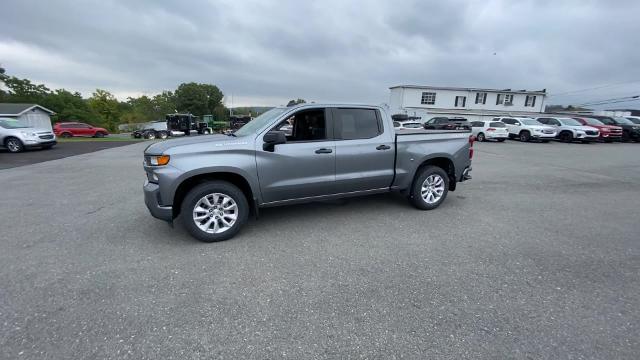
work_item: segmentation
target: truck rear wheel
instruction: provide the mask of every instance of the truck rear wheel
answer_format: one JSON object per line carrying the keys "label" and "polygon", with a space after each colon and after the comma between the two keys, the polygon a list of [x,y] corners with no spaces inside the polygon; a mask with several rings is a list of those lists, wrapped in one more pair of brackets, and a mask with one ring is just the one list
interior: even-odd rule
{"label": "truck rear wheel", "polygon": [[249,205],[243,192],[237,186],[225,181],[209,181],[192,188],[185,197],[181,205],[181,219],[188,232],[197,239],[204,242],[215,242],[229,239],[236,235],[247,221],[249,213]]}
{"label": "truck rear wheel", "polygon": [[413,183],[409,199],[413,206],[422,210],[431,210],[437,208],[445,199],[448,193],[449,185],[449,176],[442,168],[435,166],[426,166],[417,175]]}

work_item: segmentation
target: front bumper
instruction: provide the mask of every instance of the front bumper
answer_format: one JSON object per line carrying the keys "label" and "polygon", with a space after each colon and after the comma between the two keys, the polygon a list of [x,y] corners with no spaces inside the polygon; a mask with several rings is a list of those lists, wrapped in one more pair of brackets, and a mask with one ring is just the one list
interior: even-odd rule
{"label": "front bumper", "polygon": [[47,141],[41,140],[25,140],[22,145],[26,148],[35,148],[47,146],[52,146],[57,144],[57,140],[45,140]]}
{"label": "front bumper", "polygon": [[173,219],[173,210],[171,206],[164,206],[160,205],[160,188],[158,184],[152,183],[146,181],[143,187],[145,204],[149,210],[152,216],[159,219],[171,222]]}
{"label": "front bumper", "polygon": [[557,135],[557,133],[549,133],[551,134],[536,132],[532,132],[531,135],[532,138],[537,139],[554,139]]}

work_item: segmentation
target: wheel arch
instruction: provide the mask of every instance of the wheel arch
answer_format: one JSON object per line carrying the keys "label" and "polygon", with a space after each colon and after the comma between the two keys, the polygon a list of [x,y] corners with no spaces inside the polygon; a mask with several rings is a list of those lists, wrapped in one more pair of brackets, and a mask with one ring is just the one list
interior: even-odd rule
{"label": "wheel arch", "polygon": [[243,176],[237,173],[226,171],[221,171],[219,172],[210,172],[198,174],[183,179],[177,187],[174,193],[172,205],[173,218],[175,219],[180,213],[181,204],[189,190],[201,183],[214,180],[225,181],[237,186],[244,194],[250,207],[250,211],[254,216],[258,216],[257,195],[253,190],[248,180]]}
{"label": "wheel arch", "polygon": [[456,176],[454,160],[447,156],[440,155],[426,159],[424,159],[416,169],[414,173],[410,188],[409,189],[413,188],[413,186],[419,173],[427,166],[436,166],[441,168],[448,174],[449,178],[449,190],[453,192],[456,188],[457,181]]}

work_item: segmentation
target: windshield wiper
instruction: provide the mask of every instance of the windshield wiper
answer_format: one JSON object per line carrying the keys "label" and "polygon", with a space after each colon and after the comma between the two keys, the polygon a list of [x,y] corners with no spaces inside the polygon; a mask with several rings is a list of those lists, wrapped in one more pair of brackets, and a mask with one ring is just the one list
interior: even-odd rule
{"label": "windshield wiper", "polygon": [[231,137],[237,137],[237,134],[236,136],[233,132],[231,133],[226,134]]}

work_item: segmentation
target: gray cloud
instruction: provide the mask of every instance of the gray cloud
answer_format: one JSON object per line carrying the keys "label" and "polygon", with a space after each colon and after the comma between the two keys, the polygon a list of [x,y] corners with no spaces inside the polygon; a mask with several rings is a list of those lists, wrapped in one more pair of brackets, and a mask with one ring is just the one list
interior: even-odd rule
{"label": "gray cloud", "polygon": [[[315,101],[388,102],[388,86],[400,83],[530,89],[546,88],[552,93],[640,79],[640,46],[637,34],[640,29],[636,16],[640,11],[638,1],[419,1],[379,1],[345,2],[336,0],[303,2],[293,1],[200,1],[187,3],[176,0],[152,1],[59,1],[9,0],[2,4],[3,20],[0,24],[0,61],[10,73],[58,87],[79,90],[88,96],[95,88],[106,88],[121,96],[173,89],[181,82],[196,81],[216,84],[227,94],[233,93],[235,104],[282,105],[288,98],[301,97]],[[576,94],[553,97],[549,102],[578,102],[640,93],[639,81]]]}

